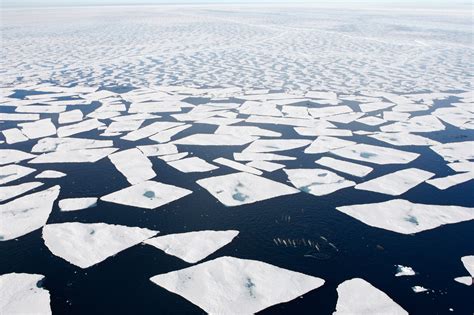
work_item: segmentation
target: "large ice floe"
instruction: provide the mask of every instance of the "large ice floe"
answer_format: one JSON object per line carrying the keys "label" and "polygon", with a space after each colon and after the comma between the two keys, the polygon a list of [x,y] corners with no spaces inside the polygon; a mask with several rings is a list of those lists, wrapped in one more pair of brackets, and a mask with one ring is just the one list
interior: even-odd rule
{"label": "large ice floe", "polygon": [[50,303],[50,295],[48,290],[40,287],[39,284],[44,278],[44,276],[39,274],[17,273],[6,274],[0,275],[0,314],[39,314],[43,315],[52,314]]}
{"label": "large ice floe", "polygon": [[54,201],[56,200],[60,191],[60,186],[55,186],[48,189],[27,195],[13,200],[0,206],[0,214],[1,218],[0,223],[0,241],[7,241],[22,236],[40,228],[46,223],[50,213],[52,210]]}
{"label": "large ice floe", "polygon": [[416,233],[436,228],[442,225],[455,223],[472,220],[474,219],[474,208],[456,206],[434,205],[413,203],[409,201],[400,199],[395,199],[384,202],[336,207],[336,209],[368,225],[399,233],[406,234]]}
{"label": "large ice floe", "polygon": [[162,250],[166,253],[177,257],[189,263],[195,263],[205,258],[230,242],[237,236],[239,232],[234,230],[229,230],[225,231],[198,231],[160,236],[146,240],[144,243],[155,247]]}
{"label": "large ice floe", "polygon": [[341,189],[354,186],[355,182],[347,180],[331,171],[320,169],[283,169],[288,176],[289,181],[298,189],[304,192],[317,196],[321,196],[329,194]]}
{"label": "large ice floe", "polygon": [[273,305],[290,301],[302,295],[323,285],[325,281],[319,278],[284,269],[259,261],[242,259],[225,256],[184,269],[154,276],[150,280],[160,286],[183,297],[209,314],[250,314],[255,313]]}
{"label": "large ice floe", "polygon": [[386,294],[375,287],[365,280],[358,278],[353,278],[355,279],[348,280],[338,285],[337,289],[338,297],[336,308],[336,310],[332,315],[366,315],[370,314],[391,315],[408,315],[408,312],[395,302]]}
{"label": "large ice floe", "polygon": [[66,222],[68,223],[49,224],[44,226],[42,234],[45,244],[53,254],[81,268],[87,268],[103,261],[109,257],[113,256],[122,251],[156,235],[159,232],[144,228],[132,227],[99,223],[92,223]]}
{"label": "large ice floe", "polygon": [[206,178],[198,180],[197,183],[204,188],[222,203],[227,206],[235,206],[252,203],[280,196],[294,194],[300,191],[280,183],[263,177],[248,173],[242,172],[230,174]]}
{"label": "large ice floe", "polygon": [[153,181],[146,181],[130,186],[101,197],[100,199],[107,202],[111,202],[124,205],[149,209],[153,209],[169,203],[192,193],[192,191],[180,187]]}
{"label": "large ice floe", "polygon": [[406,164],[414,160],[419,157],[419,154],[395,149],[384,147],[365,144],[356,144],[354,145],[348,146],[331,151],[331,153],[345,158],[357,160],[381,165],[390,164]]}

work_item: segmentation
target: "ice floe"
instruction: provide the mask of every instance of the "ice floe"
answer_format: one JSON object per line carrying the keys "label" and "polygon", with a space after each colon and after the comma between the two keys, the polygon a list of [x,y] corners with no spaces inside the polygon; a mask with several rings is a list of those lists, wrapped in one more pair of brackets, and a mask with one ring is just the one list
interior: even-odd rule
{"label": "ice floe", "polygon": [[45,289],[40,287],[39,284],[44,278],[44,276],[39,274],[15,273],[6,274],[0,275],[0,314],[32,314],[45,315],[52,314],[50,303],[50,293]]}
{"label": "ice floe", "polygon": [[341,189],[354,186],[355,182],[346,179],[330,171],[322,169],[283,169],[287,175],[290,182],[298,189],[304,192],[317,196],[321,196],[329,194]]}
{"label": "ice floe", "polygon": [[194,134],[183,138],[179,139],[172,142],[173,144],[182,145],[212,146],[241,146],[252,142],[257,139],[257,137],[247,136],[240,136],[224,134]]}
{"label": "ice floe", "polygon": [[376,133],[372,135],[369,135],[369,137],[397,146],[426,146],[439,145],[440,143],[425,137],[404,132],[397,132],[395,133]]}
{"label": "ice floe", "polygon": [[152,167],[153,165],[149,159],[137,148],[136,148],[126,150],[113,153],[108,156],[110,160],[114,165],[119,172],[123,174],[132,185],[150,179],[154,178],[156,175]]}
{"label": "ice floe", "polygon": [[77,134],[93,130],[98,128],[102,126],[104,126],[104,124],[99,121],[95,119],[89,119],[77,123],[75,124],[63,126],[58,128],[57,131],[57,135],[62,138],[71,136]]}
{"label": "ice floe", "polygon": [[28,162],[34,164],[57,163],[93,163],[113,153],[119,149],[116,148],[100,148],[96,149],[90,149],[67,151],[59,151],[46,153],[38,156],[30,161]]}
{"label": "ice floe", "polygon": [[395,275],[396,277],[403,276],[413,276],[416,274],[414,270],[410,267],[401,265],[397,265],[397,272]]}
{"label": "ice floe", "polygon": [[185,124],[181,123],[173,122],[159,121],[161,122],[155,122],[139,129],[130,132],[126,135],[120,138],[125,140],[132,141],[137,141],[145,138],[150,137],[160,132],[171,128],[180,126]]}
{"label": "ice floe", "polygon": [[247,165],[242,164],[225,158],[218,158],[214,160],[213,161],[213,162],[235,169],[235,170],[249,173],[257,175],[262,175],[263,173],[259,170]]}
{"label": "ice floe", "polygon": [[154,209],[179,199],[192,193],[192,191],[183,188],[154,181],[146,181],[117,191],[104,196],[100,198],[103,201],[136,207],[150,209]]}
{"label": "ice floe", "polygon": [[338,298],[336,307],[336,311],[332,315],[344,315],[348,314],[355,315],[378,314],[403,315],[408,315],[408,313],[399,305],[383,292],[364,280],[359,278],[356,278],[344,281],[343,283],[339,284],[337,288]]}
{"label": "ice floe", "polygon": [[12,128],[4,130],[2,132],[3,136],[4,135],[6,143],[8,144],[12,144],[28,141],[28,138],[17,128]]}
{"label": "ice floe", "polygon": [[223,204],[227,206],[235,206],[252,203],[280,196],[298,193],[299,191],[286,185],[280,183],[269,179],[248,173],[242,172],[206,178],[198,180],[197,183],[204,188]]}
{"label": "ice floe", "polygon": [[166,253],[177,257],[189,263],[195,263],[205,258],[230,242],[240,233],[234,230],[228,230],[226,231],[198,231],[160,236],[146,240],[144,243],[151,245],[162,250]]}
{"label": "ice floe", "polygon": [[83,112],[78,109],[74,109],[76,110],[67,111],[60,114],[59,113],[58,123],[61,124],[67,124],[81,121],[82,119],[83,121]]}
{"label": "ice floe", "polygon": [[329,157],[323,157],[318,160],[314,162],[321,165],[322,165],[335,170],[341,172],[355,176],[359,177],[363,177],[367,175],[374,170],[373,168],[359,164],[354,163],[336,159]]}
{"label": "ice floe", "polygon": [[396,172],[381,176],[373,179],[356,185],[354,189],[376,192],[396,196],[400,195],[429,179],[435,175],[434,173],[414,168],[410,168],[397,171]]}
{"label": "ice floe", "polygon": [[55,135],[56,133],[56,129],[55,125],[51,121],[51,119],[47,118],[49,119],[44,119],[33,122],[18,124],[18,126],[22,128],[21,131],[25,135],[30,139],[34,139],[41,138],[48,136]]}
{"label": "ice floe", "polygon": [[439,155],[445,160],[449,162],[452,162],[466,160],[470,160],[474,159],[474,141],[465,141],[461,142],[448,143],[432,146],[430,148]]}
{"label": "ice floe", "polygon": [[83,198],[75,198],[61,199],[58,204],[61,211],[73,211],[85,209],[93,207],[95,207],[97,203],[97,198],[95,197],[87,197]]}
{"label": "ice floe", "polygon": [[6,184],[15,180],[21,178],[30,174],[36,171],[35,169],[19,165],[14,164],[10,164],[12,165],[0,166],[0,185]]}
{"label": "ice floe", "polygon": [[209,163],[202,159],[198,157],[192,157],[188,158],[180,159],[177,160],[168,162],[168,166],[169,165],[178,170],[185,173],[198,172],[206,172],[218,169],[218,167],[214,165]]}
{"label": "ice floe", "polygon": [[231,314],[237,312],[243,314],[252,314],[279,303],[287,302],[323,285],[325,281],[319,278],[284,269],[259,261],[242,259],[225,256],[184,269],[154,276],[150,280],[154,283],[185,298],[209,314]]}
{"label": "ice floe", "polygon": [[426,292],[429,290],[427,289],[422,286],[419,286],[417,285],[412,287],[413,292],[418,293]]}
{"label": "ice floe", "polygon": [[406,164],[414,160],[419,157],[419,154],[390,148],[371,145],[365,144],[354,144],[356,145],[348,146],[331,151],[331,153],[345,158],[357,160],[381,165],[390,164]]}
{"label": "ice floe", "polygon": [[40,182],[26,182],[28,183],[24,183],[16,185],[8,186],[4,186],[0,187],[0,202],[7,200],[25,193],[38,187],[44,184]]}
{"label": "ice floe", "polygon": [[351,141],[337,138],[328,136],[320,136],[309,145],[304,151],[304,153],[309,154],[315,154],[324,153],[336,149],[356,144],[356,142]]}
{"label": "ice floe", "polygon": [[255,160],[257,161],[252,161],[247,163],[246,165],[251,167],[254,168],[269,172],[272,172],[285,167],[285,165],[277,163],[265,161],[261,160],[262,161]]}
{"label": "ice floe", "polygon": [[470,180],[474,179],[474,172],[465,172],[467,173],[462,173],[448,176],[444,177],[431,179],[426,181],[428,184],[432,185],[441,190],[444,190],[456,185],[461,184]]}
{"label": "ice floe", "polygon": [[92,223],[66,222],[68,223],[49,224],[43,227],[42,233],[45,244],[52,253],[57,256],[80,268],[87,268],[103,261],[109,257],[117,254],[122,251],[156,235],[158,232],[144,228],[132,227],[99,223]]}
{"label": "ice floe", "polygon": [[474,208],[456,206],[434,205],[413,203],[409,201],[400,199],[396,199],[378,203],[354,205],[338,207],[336,209],[368,225],[379,228],[403,234],[412,234],[436,228],[443,225],[457,223],[474,219]]}
{"label": "ice floe", "polygon": [[36,155],[35,155],[18,150],[12,149],[0,149],[0,165],[10,164],[11,163],[15,163],[26,160],[36,157]]}
{"label": "ice floe", "polygon": [[22,236],[40,228],[45,224],[52,210],[53,204],[59,194],[60,190],[60,186],[54,186],[54,187],[38,192],[27,195],[16,199],[0,206],[0,216],[3,218],[0,221],[0,241],[7,241]]}
{"label": "ice floe", "polygon": [[258,127],[254,126],[221,126],[215,130],[215,134],[225,134],[237,136],[251,136],[272,137],[281,137],[281,133]]}
{"label": "ice floe", "polygon": [[62,172],[51,170],[46,170],[36,175],[35,178],[60,178],[66,176],[66,174]]}

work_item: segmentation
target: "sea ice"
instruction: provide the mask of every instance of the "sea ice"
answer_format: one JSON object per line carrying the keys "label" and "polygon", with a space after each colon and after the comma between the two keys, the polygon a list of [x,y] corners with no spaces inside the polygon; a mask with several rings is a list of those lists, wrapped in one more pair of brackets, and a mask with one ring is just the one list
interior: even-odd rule
{"label": "sea ice", "polygon": [[208,231],[198,231],[160,236],[146,240],[144,243],[151,245],[162,250],[166,253],[177,257],[189,263],[195,263],[205,258],[230,242],[240,233],[234,230],[220,231]]}
{"label": "sea ice", "polygon": [[47,153],[38,156],[29,162],[33,164],[54,163],[93,163],[113,153],[119,149],[113,148],[99,148],[97,149],[90,149],[67,151],[59,151]]}
{"label": "sea ice", "polygon": [[338,298],[336,307],[336,311],[332,315],[355,315],[380,314],[393,315],[408,315],[408,312],[407,312],[387,295],[363,279],[357,278],[345,281],[337,287]]}
{"label": "sea ice", "polygon": [[227,206],[236,206],[251,203],[276,197],[286,195],[298,193],[299,191],[286,185],[259,176],[243,172],[236,173],[202,179],[198,180],[197,183],[204,188],[223,204]]}
{"label": "sea ice", "polygon": [[4,135],[6,143],[9,144],[13,144],[22,142],[30,140],[17,128],[9,128],[11,129],[6,129],[2,131],[3,135]]}
{"label": "sea ice", "polygon": [[42,172],[35,176],[35,178],[60,178],[66,176],[66,174],[62,172],[51,170],[46,170]]}
{"label": "sea ice", "polygon": [[2,219],[0,221],[0,241],[7,241],[22,236],[42,227],[46,223],[53,206],[53,204],[59,194],[60,190],[60,186],[55,186],[48,189],[21,197],[0,206],[0,215]]}
{"label": "sea ice", "polygon": [[330,171],[322,169],[283,169],[288,176],[289,181],[298,189],[304,192],[317,196],[323,196],[344,188],[350,187],[355,185],[354,181],[347,180],[340,176]]}
{"label": "sea ice", "polygon": [[411,234],[433,229],[446,224],[450,224],[472,220],[474,219],[474,208],[454,206],[419,204],[400,199],[394,199],[384,202],[337,207],[336,209],[368,225],[403,234]]}
{"label": "sea ice", "polygon": [[77,122],[82,120],[83,118],[83,112],[78,109],[74,109],[76,110],[67,111],[59,114],[58,123],[61,124],[65,124]]}
{"label": "sea ice", "polygon": [[50,224],[44,226],[42,235],[46,246],[55,255],[62,258],[72,264],[84,269],[94,265],[103,261],[109,257],[113,256],[126,249],[140,243],[149,238],[155,236],[158,232],[144,228],[132,227],[99,223],[91,223],[67,222],[66,223]]}
{"label": "sea ice", "polygon": [[356,144],[356,142],[350,141],[328,136],[320,136],[309,145],[304,151],[304,153],[309,154],[315,154],[324,153],[336,149]]}
{"label": "sea ice", "polygon": [[73,211],[80,210],[88,208],[95,207],[97,203],[97,198],[93,197],[89,197],[87,198],[72,198],[64,199],[60,200],[58,204],[61,211]]}
{"label": "sea ice", "polygon": [[247,165],[236,162],[235,161],[220,157],[212,161],[214,162],[234,169],[238,171],[246,172],[249,173],[257,175],[262,175],[263,173],[259,170]]}
{"label": "sea ice", "polygon": [[465,172],[467,173],[462,173],[448,176],[440,178],[435,178],[427,181],[428,184],[432,185],[441,190],[444,190],[456,185],[469,181],[473,179],[474,179],[474,172]]}
{"label": "sea ice", "polygon": [[387,174],[356,185],[355,189],[370,191],[396,196],[400,195],[422,183],[435,175],[434,173],[414,168],[410,168],[397,171],[393,173]]}
{"label": "sea ice", "polygon": [[183,138],[179,139],[172,142],[173,144],[184,145],[212,146],[241,146],[252,142],[257,139],[257,137],[247,136],[241,136],[222,134],[194,134]]}
{"label": "sea ice", "polygon": [[462,142],[447,143],[429,147],[432,150],[442,157],[445,161],[452,162],[466,160],[470,160],[474,159],[474,141],[466,141]]}
{"label": "sea ice", "polygon": [[132,185],[150,179],[154,178],[156,174],[153,169],[153,165],[149,159],[137,148],[134,148],[126,150],[117,152],[109,155],[108,157],[118,171],[123,174]]}
{"label": "sea ice", "polygon": [[62,138],[81,133],[96,129],[102,126],[104,126],[104,124],[99,121],[95,119],[89,119],[76,123],[77,124],[68,125],[60,127],[57,129],[57,133],[58,137]]}
{"label": "sea ice", "polygon": [[168,162],[168,166],[169,165],[178,170],[185,173],[198,172],[206,172],[218,169],[218,167],[214,165],[209,163],[202,159],[198,157],[188,157],[190,158],[181,159],[173,161]]}
{"label": "sea ice", "polygon": [[43,119],[32,122],[18,124],[18,126],[22,128],[22,133],[30,139],[42,138],[47,136],[56,135],[56,129],[55,125],[51,121],[51,119]]}
{"label": "sea ice", "polygon": [[397,146],[426,146],[439,145],[440,143],[425,137],[404,132],[397,132],[395,133],[376,133],[372,135],[369,135],[369,137]]}
{"label": "sea ice", "polygon": [[146,181],[135,185],[127,187],[99,198],[104,201],[135,207],[150,209],[153,209],[172,202],[192,193],[192,191],[175,186],[153,181]]}
{"label": "sea ice", "polygon": [[120,138],[129,141],[137,141],[145,138],[150,137],[160,132],[171,128],[180,126],[185,124],[183,123],[161,121],[159,122],[155,122],[139,129],[130,132],[126,135]]}
{"label": "sea ice", "polygon": [[413,276],[416,274],[414,270],[410,267],[401,265],[397,265],[397,272],[395,275],[396,277],[403,276]]}
{"label": "sea ice", "polygon": [[390,164],[406,164],[416,159],[420,154],[389,148],[365,144],[356,144],[354,145],[341,148],[331,151],[331,153],[345,158],[357,160],[381,165]]}
{"label": "sea ice", "polygon": [[33,158],[37,156],[35,155],[18,150],[12,149],[0,149],[0,165],[10,164],[11,163],[16,163],[25,160]]}
{"label": "sea ice", "polygon": [[269,172],[272,172],[285,167],[286,166],[282,164],[265,161],[261,161],[255,160],[257,161],[252,161],[247,163],[246,165],[251,167],[254,168]]}
{"label": "sea ice", "polygon": [[28,175],[36,171],[35,169],[15,164],[10,164],[12,165],[0,166],[0,185],[6,184],[10,182]]}
{"label": "sea ice", "polygon": [[316,161],[315,163],[331,168],[337,171],[359,177],[363,177],[367,175],[374,170],[373,168],[366,166],[354,163],[336,159],[329,157],[323,157]]}
{"label": "sea ice", "polygon": [[287,302],[323,285],[325,281],[319,278],[280,268],[263,262],[236,258],[225,256],[180,270],[154,276],[150,280],[160,286],[183,297],[199,307],[207,313],[212,314],[233,314],[237,312],[241,314],[253,314],[275,304]]}
{"label": "sea ice", "polygon": [[45,315],[52,314],[50,304],[50,293],[45,289],[38,286],[39,282],[43,280],[45,276],[38,274],[14,273],[0,275],[0,314],[16,314],[21,315],[32,314]]}
{"label": "sea ice", "polygon": [[25,193],[42,185],[44,184],[40,182],[26,182],[28,183],[24,183],[16,185],[8,186],[4,186],[0,187],[0,202],[7,200]]}

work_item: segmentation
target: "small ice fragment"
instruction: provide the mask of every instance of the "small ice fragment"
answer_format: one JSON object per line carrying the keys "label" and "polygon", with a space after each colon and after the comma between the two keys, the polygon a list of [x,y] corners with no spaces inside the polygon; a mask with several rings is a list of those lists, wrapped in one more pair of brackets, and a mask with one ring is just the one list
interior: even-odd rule
{"label": "small ice fragment", "polygon": [[89,197],[91,198],[72,198],[64,199],[60,200],[58,205],[62,212],[63,211],[74,211],[88,208],[96,206],[97,202],[97,198],[93,197]]}
{"label": "small ice fragment", "polygon": [[353,181],[347,180],[331,171],[320,169],[284,169],[284,170],[293,186],[304,192],[317,196],[321,196],[329,194],[341,189],[356,185]]}
{"label": "small ice fragment", "polygon": [[185,173],[198,172],[206,172],[218,169],[218,167],[214,165],[209,163],[202,159],[198,157],[192,157],[188,158],[180,159],[168,162],[168,166],[169,165],[178,170]]}
{"label": "small ice fragment", "polygon": [[415,285],[417,286],[413,286],[412,289],[415,293],[419,293],[428,291],[429,290],[421,286]]}
{"label": "small ice fragment", "polygon": [[66,176],[66,174],[62,172],[51,170],[46,170],[42,172],[35,176],[35,178],[60,178]]}
{"label": "small ice fragment", "polygon": [[396,277],[403,276],[412,276],[416,274],[414,270],[410,267],[401,265],[396,265],[397,267],[397,272],[395,275]]}

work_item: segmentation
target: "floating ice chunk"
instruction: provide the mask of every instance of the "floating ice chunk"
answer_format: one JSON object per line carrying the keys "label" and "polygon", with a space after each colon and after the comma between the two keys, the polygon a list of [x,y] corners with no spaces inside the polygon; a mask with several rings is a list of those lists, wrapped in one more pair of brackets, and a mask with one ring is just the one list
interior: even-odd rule
{"label": "floating ice chunk", "polygon": [[100,148],[96,149],[90,149],[67,151],[60,151],[47,153],[40,155],[34,159],[28,162],[33,164],[54,163],[93,163],[113,153],[119,149],[113,148]]}
{"label": "floating ice chunk", "polygon": [[9,149],[0,149],[0,165],[15,163],[25,160],[34,158],[37,155],[30,154],[19,150]]}
{"label": "floating ice chunk", "polygon": [[366,113],[369,112],[385,109],[396,105],[392,103],[382,102],[370,102],[372,103],[368,103],[360,104],[359,106],[362,112]]}
{"label": "floating ice chunk", "polygon": [[151,237],[155,236],[158,232],[144,228],[132,227],[99,223],[88,224],[76,222],[67,222],[69,223],[49,224],[43,227],[43,238],[48,249],[55,255],[62,258],[72,264],[82,268],[87,268],[101,262],[110,257]]}
{"label": "floating ice chunk", "polygon": [[38,314],[45,315],[52,314],[50,306],[50,295],[48,291],[38,286],[39,282],[44,279],[44,276],[39,274],[15,273],[6,274],[0,275],[0,314]]}
{"label": "floating ice chunk", "polygon": [[373,126],[377,126],[382,124],[386,122],[385,120],[377,117],[372,116],[368,116],[355,120],[358,122],[366,125]]}
{"label": "floating ice chunk", "polygon": [[7,200],[25,193],[42,185],[44,184],[40,182],[30,182],[28,183],[24,183],[16,185],[8,186],[4,186],[0,187],[0,202]]}
{"label": "floating ice chunk", "polygon": [[352,136],[352,132],[351,130],[331,128],[316,128],[298,127],[294,127],[295,131],[299,134],[303,136]]}
{"label": "floating ice chunk", "polygon": [[121,114],[120,112],[112,111],[103,111],[97,110],[88,114],[87,115],[88,118],[92,118],[104,120],[104,119],[108,119],[122,115]]}
{"label": "floating ice chunk", "polygon": [[0,221],[0,241],[4,241],[13,239],[22,236],[42,227],[46,222],[52,209],[54,202],[59,195],[60,187],[55,185],[54,187],[38,192],[27,195],[16,199],[0,206],[0,217],[2,218]]}
{"label": "floating ice chunk", "polygon": [[185,173],[196,172],[206,172],[218,169],[218,167],[214,165],[209,163],[202,159],[198,157],[191,157],[189,158],[181,159],[169,162],[167,164],[178,170]]}
{"label": "floating ice chunk", "polygon": [[215,132],[215,134],[225,134],[237,136],[252,136],[273,137],[281,137],[281,133],[269,130],[254,126],[220,126]]}
{"label": "floating ice chunk", "polygon": [[246,165],[250,167],[262,170],[269,172],[272,172],[282,168],[286,166],[282,164],[265,161],[252,161],[246,164]]}
{"label": "floating ice chunk", "polygon": [[0,166],[0,185],[2,185],[23,177],[28,175],[34,172],[36,170],[35,169],[19,165],[13,164],[12,165]]}
{"label": "floating ice chunk", "polygon": [[175,127],[180,126],[185,124],[183,123],[161,121],[159,122],[155,122],[151,124],[134,131],[132,131],[126,135],[120,138],[122,139],[130,141],[135,141],[143,139],[154,135],[162,131]]}
{"label": "floating ice chunk", "polygon": [[332,315],[344,315],[348,314],[355,315],[378,314],[395,315],[408,315],[408,312],[407,312],[387,295],[363,279],[357,278],[345,281],[337,287],[338,298],[336,307],[336,311]]}
{"label": "floating ice chunk", "polygon": [[232,314],[236,312],[243,314],[253,314],[270,306],[292,300],[325,284],[322,279],[287,270],[262,262],[229,257],[225,256],[184,269],[154,276],[150,280],[160,286],[183,297],[210,314]]}
{"label": "floating ice chunk", "polygon": [[286,105],[282,107],[282,111],[286,117],[300,118],[305,119],[311,119],[311,117],[308,112],[308,108],[304,106],[292,106]]}
{"label": "floating ice chunk", "polygon": [[16,108],[14,112],[25,113],[46,113],[50,114],[55,113],[60,113],[65,111],[67,107],[63,106],[55,106],[35,105],[30,105],[26,106],[21,106]]}
{"label": "floating ice chunk", "polygon": [[51,119],[43,119],[33,122],[18,124],[22,129],[22,133],[30,139],[34,139],[41,138],[48,136],[55,135],[56,133],[56,129],[55,125],[51,121]]}
{"label": "floating ice chunk", "polygon": [[83,114],[81,110],[77,109],[75,109],[75,110],[63,112],[64,113],[59,114],[58,123],[61,124],[65,124],[77,122],[82,120],[83,118]]}
{"label": "floating ice chunk", "polygon": [[440,178],[435,178],[427,181],[428,184],[432,185],[441,190],[444,190],[456,185],[469,181],[473,179],[474,179],[474,172],[465,172],[467,173],[462,173],[448,176]]}
{"label": "floating ice chunk", "polygon": [[126,120],[122,121],[115,121],[110,124],[104,132],[106,133],[110,133],[125,132],[137,130],[142,124],[144,120]]}
{"label": "floating ice chunk", "polygon": [[334,92],[315,91],[308,91],[305,95],[305,97],[310,98],[317,99],[336,100],[337,100],[337,94]]}
{"label": "floating ice chunk", "polygon": [[172,154],[176,154],[178,153],[178,149],[175,145],[170,143],[165,143],[167,144],[158,144],[150,145],[138,146],[138,149],[143,152],[146,156],[159,156]]}
{"label": "floating ice chunk", "polygon": [[263,116],[259,115],[250,115],[245,121],[251,123],[268,124],[281,125],[286,125],[300,127],[306,127],[315,128],[319,127],[322,128],[326,125],[333,126],[335,125],[325,121],[324,122],[313,120],[296,118],[282,117]]}
{"label": "floating ice chunk", "polygon": [[181,152],[179,153],[163,155],[159,156],[160,159],[166,162],[175,161],[183,158],[187,156],[188,154],[188,152]]}
{"label": "floating ice chunk", "polygon": [[357,144],[341,148],[331,151],[331,153],[345,158],[357,160],[381,165],[390,164],[406,164],[416,159],[420,155],[415,153],[389,148],[365,144]]}
{"label": "floating ice chunk", "polygon": [[320,136],[309,145],[304,151],[304,153],[309,154],[315,154],[327,152],[336,149],[356,144],[356,142],[340,139],[334,137],[326,136]]}
{"label": "floating ice chunk", "polygon": [[403,234],[412,234],[427,230],[433,229],[445,224],[451,224],[470,220],[474,219],[474,208],[470,208],[457,206],[431,205],[414,203],[400,199],[396,199],[379,203],[355,205],[337,207],[336,209],[368,225]]}
{"label": "floating ice chunk", "polygon": [[197,182],[199,185],[207,190],[217,199],[226,206],[236,206],[251,203],[276,197],[286,195],[298,193],[299,191],[286,185],[255,175],[243,172],[232,174],[217,176],[199,180]]}
{"label": "floating ice chunk", "polygon": [[318,118],[336,115],[338,114],[349,113],[354,111],[349,107],[345,105],[340,105],[342,106],[333,106],[314,108],[309,108],[308,111],[313,118]]}
{"label": "floating ice chunk", "polygon": [[448,166],[452,169],[457,172],[474,172],[474,162],[466,161],[461,161],[463,162],[459,162],[449,163]]}
{"label": "floating ice chunk", "polygon": [[463,276],[461,277],[456,277],[454,280],[459,283],[469,286],[471,286],[473,284],[474,278],[470,276]]}
{"label": "floating ice chunk", "polygon": [[169,142],[173,136],[191,127],[191,125],[187,124],[185,125],[179,126],[168,129],[157,133],[149,138],[151,140],[161,143]]}
{"label": "floating ice chunk", "polygon": [[36,153],[39,152],[43,153],[47,152],[60,151],[66,151],[79,150],[99,148],[112,147],[114,142],[111,140],[97,140],[93,139],[71,138],[44,138],[39,140],[38,140],[37,144],[33,147],[31,151]]}
{"label": "floating ice chunk", "polygon": [[405,121],[409,119],[410,115],[409,113],[396,112],[388,111],[384,111],[383,114],[383,119],[387,121]]}
{"label": "floating ice chunk", "polygon": [[261,175],[263,174],[261,171],[249,166],[221,157],[214,160],[212,161],[214,162],[234,169],[238,171],[246,172],[249,173],[257,175]]}
{"label": "floating ice chunk", "polygon": [[146,181],[117,191],[99,198],[104,201],[125,205],[149,209],[154,209],[179,199],[192,193],[192,191],[175,186],[153,181]]}
{"label": "floating ice chunk", "polygon": [[233,155],[235,160],[238,161],[264,161],[279,160],[277,161],[286,160],[296,160],[296,158],[294,157],[287,156],[271,153],[250,153],[246,152],[244,153],[234,153]]}
{"label": "floating ice chunk", "polygon": [[153,246],[162,250],[166,253],[177,257],[189,263],[195,263],[205,258],[230,242],[240,233],[234,230],[228,230],[226,231],[200,231],[160,236],[146,240],[144,243]]}
{"label": "floating ice chunk", "polygon": [[[439,108],[435,110],[432,114],[443,121],[447,123],[457,127],[463,129],[469,124],[467,123],[474,121],[474,114],[457,107],[446,107],[444,108]],[[472,129],[468,127],[467,129]]]}
{"label": "floating ice chunk", "polygon": [[464,266],[471,276],[474,277],[474,255],[470,255],[472,256],[465,256],[461,258],[461,262],[462,261]]}
{"label": "floating ice chunk", "polygon": [[233,118],[217,117],[212,117],[201,120],[198,120],[194,123],[199,124],[205,124],[222,126],[235,124],[240,122],[244,120],[242,119]]}
{"label": "floating ice chunk", "polygon": [[315,163],[331,168],[337,171],[359,177],[363,177],[367,175],[372,172],[373,168],[366,166],[354,163],[336,159],[329,157],[323,157],[316,161]]}
{"label": "floating ice chunk", "polygon": [[447,143],[429,147],[439,155],[445,160],[449,162],[453,162],[461,160],[470,160],[474,159],[474,141],[465,141],[463,142]]}
{"label": "floating ice chunk", "polygon": [[153,169],[153,165],[149,159],[137,148],[136,148],[126,150],[117,152],[109,155],[108,157],[118,171],[123,174],[132,185],[155,177],[156,175]]}
{"label": "floating ice chunk", "polygon": [[139,120],[156,119],[161,118],[161,116],[145,113],[138,113],[140,114],[125,115],[121,116],[117,116],[111,117],[111,120],[118,122],[121,121],[128,121]]}
{"label": "floating ice chunk", "polygon": [[414,270],[410,267],[401,265],[397,265],[397,272],[395,275],[396,277],[403,276],[413,276],[416,274]]}
{"label": "floating ice chunk", "polygon": [[323,196],[344,188],[350,187],[355,185],[354,181],[350,181],[330,171],[322,169],[284,169],[285,173],[287,174],[290,181],[296,188],[304,192],[317,196]]}
{"label": "floating ice chunk", "polygon": [[40,115],[38,114],[31,114],[11,113],[0,113],[0,121],[35,121],[40,119]]}
{"label": "floating ice chunk", "polygon": [[240,114],[252,115],[256,115],[273,116],[280,117],[283,115],[282,114],[278,108],[277,110],[276,104],[264,103],[252,101],[246,101],[238,110]]}
{"label": "floating ice chunk", "polygon": [[59,201],[59,208],[63,211],[73,211],[80,210],[88,208],[95,207],[97,203],[97,198],[93,197],[88,197],[90,198],[73,198],[63,199]]}
{"label": "floating ice chunk", "polygon": [[184,145],[214,146],[239,146],[247,144],[257,139],[257,137],[245,136],[241,136],[222,134],[194,134],[183,138],[179,139],[172,142],[173,144]]}
{"label": "floating ice chunk", "polygon": [[381,126],[379,130],[386,132],[408,132],[406,133],[415,132],[429,132],[440,131],[445,129],[445,127],[441,121],[434,116],[430,115],[426,115],[422,116],[416,116],[406,121],[396,122],[392,124]]}
{"label": "floating ice chunk", "polygon": [[350,113],[347,113],[335,115],[323,118],[325,119],[325,120],[333,122],[347,124],[356,120],[360,118],[365,115],[364,113],[354,112]]}
{"label": "floating ice chunk", "polygon": [[414,168],[409,168],[375,178],[355,186],[356,189],[375,192],[395,196],[400,195],[422,183],[435,175],[434,173]]}
{"label": "floating ice chunk", "polygon": [[35,176],[35,178],[60,178],[66,176],[66,174],[62,172],[51,170],[46,170]]}
{"label": "floating ice chunk", "polygon": [[17,128],[11,128],[9,129],[3,130],[2,132],[5,138],[6,143],[9,144],[13,144],[22,142],[30,140]]}
{"label": "floating ice chunk", "polygon": [[418,293],[420,293],[428,291],[429,290],[421,286],[416,286],[418,285],[412,287],[413,292]]}
{"label": "floating ice chunk", "polygon": [[411,112],[424,111],[429,110],[429,106],[421,104],[403,104],[395,106],[392,109],[392,111],[397,112]]}
{"label": "floating ice chunk", "polygon": [[64,138],[69,136],[99,128],[100,127],[105,125],[99,121],[95,119],[88,119],[75,124],[59,127],[57,130],[58,137]]}
{"label": "floating ice chunk", "polygon": [[243,150],[242,153],[266,153],[278,151],[284,151],[291,150],[303,147],[308,145],[312,142],[310,140],[298,139],[260,139],[256,140]]}
{"label": "floating ice chunk", "polygon": [[440,143],[425,137],[404,132],[390,133],[383,133],[379,132],[369,136],[369,137],[397,146],[426,146],[439,145]]}

